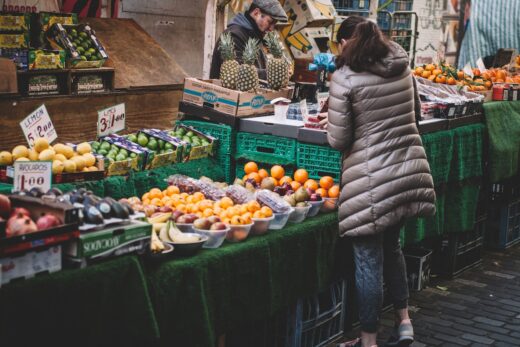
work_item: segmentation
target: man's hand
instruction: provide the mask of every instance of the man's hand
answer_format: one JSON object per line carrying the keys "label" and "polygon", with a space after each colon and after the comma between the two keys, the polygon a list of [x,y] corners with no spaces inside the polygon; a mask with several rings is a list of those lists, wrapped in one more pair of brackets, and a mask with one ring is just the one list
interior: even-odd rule
{"label": "man's hand", "polygon": [[319,123],[320,125],[323,129],[327,129],[328,121],[328,112],[323,112],[325,113],[321,113],[317,116],[320,118],[324,118],[322,119],[321,119]]}

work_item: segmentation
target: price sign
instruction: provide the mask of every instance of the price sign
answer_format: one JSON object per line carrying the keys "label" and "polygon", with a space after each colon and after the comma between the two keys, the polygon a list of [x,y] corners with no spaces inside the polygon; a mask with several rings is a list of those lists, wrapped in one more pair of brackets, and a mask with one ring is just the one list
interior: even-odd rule
{"label": "price sign", "polygon": [[47,192],[51,188],[52,178],[52,162],[48,161],[20,161],[14,163],[13,191],[17,191],[30,190],[31,188],[38,187]]}
{"label": "price sign", "polygon": [[111,134],[122,130],[126,128],[125,122],[126,118],[125,113],[125,105],[126,104],[122,103],[100,111],[98,111],[98,130],[97,132],[99,137]]}
{"label": "price sign", "polygon": [[481,72],[483,72],[487,71],[487,70],[484,63],[482,58],[480,58],[476,61],[477,67]]}
{"label": "price sign", "polygon": [[23,131],[27,141],[30,147],[33,147],[35,139],[40,138],[46,138],[50,144],[57,138],[57,134],[46,108],[45,105],[41,105],[21,122],[20,125]]}
{"label": "price sign", "polygon": [[472,78],[474,77],[473,70],[472,71],[470,63],[467,63],[464,67],[463,69],[464,73],[468,75]]}

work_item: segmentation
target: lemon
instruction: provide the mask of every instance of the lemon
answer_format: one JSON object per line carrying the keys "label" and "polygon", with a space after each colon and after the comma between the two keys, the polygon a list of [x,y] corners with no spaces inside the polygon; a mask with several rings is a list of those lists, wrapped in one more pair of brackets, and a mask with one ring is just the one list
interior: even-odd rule
{"label": "lemon", "polygon": [[65,145],[62,143],[58,143],[53,146],[52,146],[54,150],[57,154],[65,154]]}
{"label": "lemon", "polygon": [[40,153],[48,148],[49,148],[49,144],[46,138],[38,138],[34,141],[34,145],[33,149],[39,153]]}
{"label": "lemon", "polygon": [[29,151],[27,147],[22,145],[18,145],[20,146],[16,146],[12,151],[12,155],[14,160],[15,160],[22,157],[27,158],[29,155]]}
{"label": "lemon", "polygon": [[28,156],[30,160],[35,161],[39,160],[39,154],[35,149],[31,149],[29,150],[29,154]]}
{"label": "lemon", "polygon": [[80,171],[85,172],[89,172],[89,168],[87,167],[85,167]]}
{"label": "lemon", "polygon": [[39,155],[39,160],[44,161],[53,161],[55,156],[55,153],[53,149],[44,149]]}
{"label": "lemon", "polygon": [[0,152],[0,165],[11,165],[13,162],[13,157],[11,153],[7,151],[4,151]]}
{"label": "lemon", "polygon": [[30,161],[28,158],[24,157],[19,157],[21,158],[18,158],[14,161]]}
{"label": "lemon", "polygon": [[78,153],[82,155],[86,153],[90,153],[92,150],[90,144],[86,142],[84,142],[77,145],[76,150]]}
{"label": "lemon", "polygon": [[66,161],[67,159],[65,155],[61,154],[56,154],[54,158],[54,160],[58,160],[62,162],[62,163]]}
{"label": "lemon", "polygon": [[86,166],[90,167],[95,165],[96,161],[96,159],[94,155],[90,153],[87,153],[82,155],[82,156],[85,160],[86,164]]}
{"label": "lemon", "polygon": [[67,161],[63,162],[64,167],[64,171],[68,173],[72,173],[76,172],[76,164],[74,161],[70,160],[65,160]]}
{"label": "lemon", "polygon": [[81,156],[77,156],[70,159],[72,161],[76,164],[76,169],[78,172],[84,170],[82,169],[86,166],[86,162],[85,159]]}
{"label": "lemon", "polygon": [[89,166],[89,171],[98,171],[99,170],[98,167],[92,166],[90,168]]}
{"label": "lemon", "polygon": [[63,172],[65,167],[63,162],[59,160],[55,160],[52,165],[52,173],[55,174],[59,174]]}
{"label": "lemon", "polygon": [[72,158],[74,155],[74,149],[73,151],[72,147],[64,145],[63,149],[63,153],[60,154],[63,154],[68,159]]}

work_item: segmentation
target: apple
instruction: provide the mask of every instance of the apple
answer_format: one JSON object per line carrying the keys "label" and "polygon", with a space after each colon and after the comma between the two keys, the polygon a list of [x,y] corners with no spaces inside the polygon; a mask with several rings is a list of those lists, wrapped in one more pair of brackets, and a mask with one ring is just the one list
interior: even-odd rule
{"label": "apple", "polygon": [[313,193],[315,194],[311,194],[310,199],[310,201],[317,202],[322,200],[322,198],[320,194]]}
{"label": "apple", "polygon": [[159,212],[171,212],[173,211],[171,207],[167,206],[163,206],[159,208]]}
{"label": "apple", "polygon": [[226,230],[228,228],[227,225],[221,222],[218,222],[211,225],[210,230]]}
{"label": "apple", "polygon": [[184,213],[178,210],[173,210],[172,215],[170,219],[174,221],[177,221],[178,218],[184,214]]}
{"label": "apple", "polygon": [[207,218],[199,218],[193,222],[193,226],[197,229],[204,230],[209,230],[211,226],[211,224]]}
{"label": "apple", "polygon": [[308,188],[306,189],[309,196],[310,196],[316,192],[312,189],[310,188]]}
{"label": "apple", "polygon": [[186,216],[188,221],[188,225],[189,224],[193,223],[197,218],[198,220],[198,216],[194,214],[187,214]]}
{"label": "apple", "polygon": [[221,220],[218,216],[211,216],[207,218],[210,223],[210,224],[214,224],[222,221]]}

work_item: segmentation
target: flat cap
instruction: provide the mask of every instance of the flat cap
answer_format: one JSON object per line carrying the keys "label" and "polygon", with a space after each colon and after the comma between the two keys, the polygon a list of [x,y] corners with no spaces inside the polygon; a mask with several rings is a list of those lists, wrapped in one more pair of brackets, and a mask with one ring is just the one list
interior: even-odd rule
{"label": "flat cap", "polygon": [[278,0],[253,0],[253,4],[260,8],[264,12],[272,17],[277,21],[286,22],[288,18],[286,13]]}

